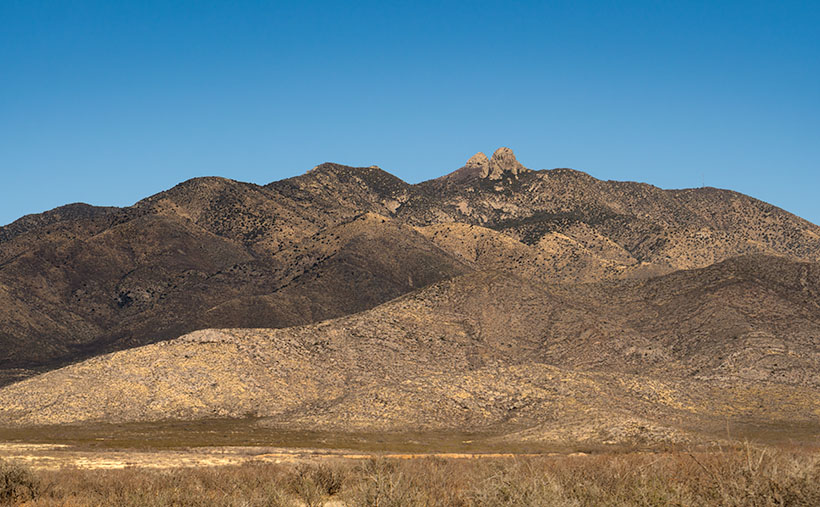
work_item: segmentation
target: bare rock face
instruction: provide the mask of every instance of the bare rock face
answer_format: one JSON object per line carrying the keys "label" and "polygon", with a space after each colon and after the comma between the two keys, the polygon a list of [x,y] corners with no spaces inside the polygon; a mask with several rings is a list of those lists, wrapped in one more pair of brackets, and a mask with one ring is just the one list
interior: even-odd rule
{"label": "bare rock face", "polygon": [[467,168],[476,168],[480,169],[480,177],[485,178],[489,175],[489,166],[490,162],[487,156],[482,152],[478,152],[469,159],[466,163],[464,167]]}
{"label": "bare rock face", "polygon": [[494,180],[498,180],[502,178],[505,173],[510,173],[512,176],[517,178],[518,174],[522,173],[529,170],[518,162],[512,150],[506,147],[501,147],[493,154],[489,164],[487,178]]}

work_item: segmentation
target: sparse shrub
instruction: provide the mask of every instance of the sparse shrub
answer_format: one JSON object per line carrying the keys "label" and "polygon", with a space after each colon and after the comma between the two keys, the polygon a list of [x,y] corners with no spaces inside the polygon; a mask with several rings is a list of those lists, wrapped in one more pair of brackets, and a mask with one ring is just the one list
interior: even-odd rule
{"label": "sparse shrub", "polygon": [[472,504],[491,507],[498,506],[546,506],[572,504],[563,493],[561,487],[553,475],[544,470],[536,470],[531,461],[520,463],[505,463],[495,467],[494,473],[480,481],[474,488],[471,495]]}
{"label": "sparse shrub", "polygon": [[0,461],[0,504],[10,504],[35,499],[38,495],[40,491],[40,483],[31,470],[24,466]]}
{"label": "sparse shrub", "polygon": [[353,505],[373,507],[387,507],[417,506],[433,504],[428,499],[427,492],[415,486],[396,463],[379,459],[371,459],[362,464],[356,471],[358,482],[352,496]]}
{"label": "sparse shrub", "polygon": [[727,450],[699,455],[689,453],[689,457],[703,471],[700,482],[692,481],[692,486],[699,487],[699,492],[706,497],[714,498],[716,503],[723,505],[820,505],[820,459],[817,455],[789,453],[782,450],[755,446],[747,442],[739,450]]}
{"label": "sparse shrub", "polygon": [[290,481],[291,491],[309,507],[321,505],[326,497],[332,496],[338,493],[344,484],[345,474],[341,467],[332,467],[326,464],[314,465],[301,464],[296,467]]}
{"label": "sparse shrub", "polygon": [[313,468],[312,475],[313,479],[323,492],[325,495],[332,496],[338,493],[344,484],[345,474],[342,468],[329,466],[323,464]]}
{"label": "sparse shrub", "polygon": [[463,461],[456,461],[433,457],[408,461],[401,464],[402,469],[404,474],[412,479],[412,486],[426,493],[423,496],[426,506],[466,507],[472,505],[469,496],[469,491],[473,483],[473,478],[485,476],[488,465],[487,460]]}

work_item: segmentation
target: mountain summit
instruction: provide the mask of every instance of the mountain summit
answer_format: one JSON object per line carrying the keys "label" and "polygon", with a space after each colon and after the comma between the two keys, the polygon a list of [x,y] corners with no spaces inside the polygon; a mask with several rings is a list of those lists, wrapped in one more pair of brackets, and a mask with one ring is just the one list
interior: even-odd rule
{"label": "mountain summit", "polygon": [[476,178],[494,180],[501,180],[505,175],[514,179],[518,179],[518,175],[529,170],[518,162],[512,150],[506,147],[501,147],[494,152],[492,158],[488,158],[483,152],[479,152],[474,155],[467,161],[463,167],[453,172],[438,179],[438,181],[464,182]]}
{"label": "mountain summit", "polygon": [[478,152],[469,159],[464,166],[465,168],[478,169],[482,177],[486,177],[489,173],[489,167],[490,161],[486,155],[482,152]]}
{"label": "mountain summit", "polygon": [[506,147],[501,147],[495,151],[490,160],[486,170],[482,172],[481,176],[494,180],[502,179],[505,174],[511,175],[513,178],[517,178],[519,174],[529,170],[518,162],[512,150]]}

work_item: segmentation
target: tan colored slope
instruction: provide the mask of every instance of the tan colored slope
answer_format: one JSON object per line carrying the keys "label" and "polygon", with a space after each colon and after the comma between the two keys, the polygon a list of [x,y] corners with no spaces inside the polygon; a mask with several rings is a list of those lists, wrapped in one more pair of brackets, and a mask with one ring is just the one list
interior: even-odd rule
{"label": "tan colored slope", "polygon": [[535,245],[527,245],[503,233],[480,226],[460,223],[447,223],[416,228],[424,235],[429,238],[439,247],[468,263],[477,270],[495,270],[507,272],[520,277],[549,282],[588,282],[612,279],[641,278],[667,273],[672,270],[667,266],[639,262],[621,247],[583,224],[576,224],[562,233],[554,232],[545,234]]}
{"label": "tan colored slope", "polygon": [[[438,429],[522,431],[532,440],[624,443],[639,438],[651,442],[665,441],[678,442],[702,438],[690,429],[702,421],[809,421],[817,415],[816,390],[778,385],[754,385],[738,383],[731,391],[707,384],[642,378],[638,376],[573,371],[542,364],[526,364],[470,369],[457,366],[441,371],[424,367],[423,358],[410,358],[385,343],[368,342],[370,352],[338,357],[334,362],[315,364],[317,343],[299,343],[265,330],[199,331],[174,341],[142,347],[97,358],[13,385],[0,391],[2,422],[16,424],[54,424],[93,421],[116,422],[258,416],[264,418],[264,424],[300,429],[387,431]],[[415,370],[380,371],[389,355],[391,364]],[[755,406],[761,396],[770,401],[765,409]]]}
{"label": "tan colored slope", "polygon": [[[707,270],[677,273],[659,279],[585,286],[589,292],[570,291],[566,286],[543,286],[498,273],[477,273],[443,282],[357,315],[296,328],[202,331],[171,341],[99,357],[0,389],[0,421],[7,424],[28,424],[260,416],[269,424],[303,429],[382,430],[503,428],[504,432],[523,431],[528,438],[603,441],[602,430],[611,429],[609,438],[630,439],[644,431],[649,440],[677,440],[691,437],[690,429],[723,421],[814,424],[820,416],[820,385],[810,376],[820,363],[816,334],[820,329],[820,311],[810,301],[820,284],[817,267],[764,258],[739,261]],[[768,270],[794,272],[794,279],[788,279],[761,304],[753,288],[767,285],[755,282],[749,273],[765,277]],[[771,327],[772,315],[780,312],[787,297],[795,312],[776,328]],[[709,321],[710,309],[719,301],[734,308],[718,321]],[[704,320],[690,322],[684,301],[706,309]],[[681,311],[663,311],[664,305]]]}
{"label": "tan colored slope", "polygon": [[[177,340],[104,356],[5,388],[2,393],[3,420],[24,423],[58,423],[97,420],[123,421],[224,416],[240,417],[250,414],[271,417],[289,415],[297,420],[332,410],[337,399],[350,408],[332,425],[370,426],[399,421],[403,424],[418,423],[407,414],[422,407],[408,403],[399,410],[401,396],[391,395],[377,401],[364,393],[403,391],[414,397],[429,395],[427,402],[442,391],[452,391],[456,398],[473,395],[456,387],[446,373],[423,368],[411,376],[419,379],[412,383],[407,375],[405,386],[396,381],[410,372],[400,370],[409,365],[420,366],[420,358],[413,358],[392,349],[389,343],[368,340],[372,362],[359,348],[316,367],[313,362],[324,343],[304,343],[271,330],[216,330],[195,332]],[[377,368],[386,366],[381,359],[386,355],[393,357],[396,371],[375,376]],[[437,404],[445,412],[450,412],[446,405]],[[328,331],[329,340],[333,340],[334,330]],[[480,385],[484,391],[490,385]]]}

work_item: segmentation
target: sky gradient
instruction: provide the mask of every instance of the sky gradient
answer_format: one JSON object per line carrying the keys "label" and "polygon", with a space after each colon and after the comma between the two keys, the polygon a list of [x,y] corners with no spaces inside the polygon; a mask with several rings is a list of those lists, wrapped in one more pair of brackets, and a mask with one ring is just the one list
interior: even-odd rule
{"label": "sky gradient", "polygon": [[70,1],[2,0],[0,12],[0,226],[21,216],[73,202],[124,206],[195,176],[215,175],[262,184],[303,173],[323,161],[379,167],[413,183],[458,169],[475,152],[511,146],[523,164],[533,169],[572,167],[602,179],[643,181],[665,188],[711,186],[733,189],[772,203],[818,224],[820,218],[820,2],[769,1],[406,2],[116,1]]}

